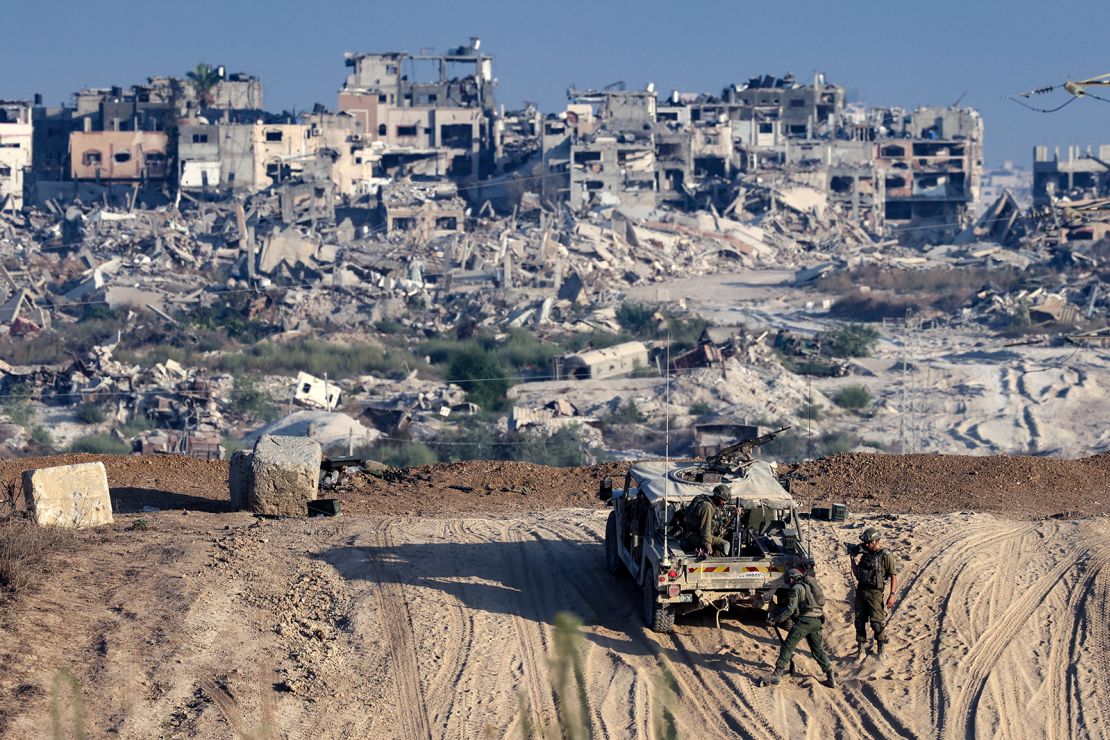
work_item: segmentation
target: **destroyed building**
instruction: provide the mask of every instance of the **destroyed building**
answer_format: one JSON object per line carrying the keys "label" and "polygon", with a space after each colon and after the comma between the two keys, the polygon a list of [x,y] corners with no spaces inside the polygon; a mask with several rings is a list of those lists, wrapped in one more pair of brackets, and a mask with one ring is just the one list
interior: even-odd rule
{"label": "destroyed building", "polygon": [[1033,206],[1047,206],[1056,198],[1067,198],[1071,200],[1079,200],[1110,196],[1110,145],[1099,145],[1096,153],[1089,146],[1084,152],[1077,146],[1067,146],[1065,156],[1061,158],[1060,150],[1057,146],[1050,156],[1048,146],[1034,147],[1033,196]]}
{"label": "destroyed building", "polygon": [[469,43],[440,55],[399,53],[348,53],[344,61],[352,69],[338,95],[338,109],[359,121],[367,141],[381,145],[381,169],[389,175],[439,175],[462,181],[475,180],[493,170],[495,147],[494,143],[496,114],[491,56],[480,53],[480,39],[472,38]]}
{"label": "destroyed building", "polygon": [[24,181],[26,173],[30,170],[33,158],[33,124],[30,105],[24,101],[0,101],[0,211],[16,212],[22,209],[24,201]]}
{"label": "destroyed building", "polygon": [[650,85],[644,90],[569,90],[570,102],[562,114],[545,119],[540,143],[544,175],[536,189],[547,199],[564,199],[576,210],[594,204],[654,207],[663,204],[685,208],[734,208],[754,176],[767,182],[808,185],[825,193],[827,203],[875,234],[888,228],[907,244],[949,240],[972,222],[982,171],[982,122],[977,112],[964,108],[849,109],[842,87],[830,84],[818,73],[809,85],[790,77],[763,76],[726,88],[720,96],[673,93],[661,102]]}
{"label": "destroyed building", "polygon": [[131,181],[151,182],[164,180],[167,175],[167,157],[168,137],[163,131],[99,131],[77,132],[70,134],[70,174],[73,180],[94,180],[98,182]]}

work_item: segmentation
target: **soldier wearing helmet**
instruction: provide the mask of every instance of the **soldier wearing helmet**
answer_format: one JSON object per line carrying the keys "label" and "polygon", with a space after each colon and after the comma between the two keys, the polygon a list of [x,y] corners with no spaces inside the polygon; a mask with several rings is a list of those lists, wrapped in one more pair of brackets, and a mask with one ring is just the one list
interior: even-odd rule
{"label": "soldier wearing helmet", "polygon": [[[880,531],[872,526],[862,533],[858,561],[853,557],[852,570],[857,582],[855,602],[855,623],[857,646],[856,657],[861,658],[866,654],[868,641],[867,626],[870,622],[876,645],[876,653],[882,656],[887,639],[885,627],[888,609],[893,608],[897,581],[895,560],[892,555],[882,548]],[[889,583],[889,593],[884,591]]]}
{"label": "soldier wearing helmet", "polygon": [[832,665],[825,648],[823,629],[825,620],[823,609],[825,601],[823,591],[818,581],[798,568],[792,568],[784,575],[788,590],[785,602],[769,611],[768,622],[777,625],[793,619],[792,625],[782,645],[772,674],[766,681],[772,685],[778,685],[796,649],[802,640],[806,641],[814,658],[825,673],[827,686],[834,689],[836,684]]}
{"label": "soldier wearing helmet", "polygon": [[712,554],[716,556],[727,555],[730,545],[720,524],[723,518],[720,516],[725,505],[731,497],[731,490],[726,484],[719,484],[713,490],[711,495],[701,494],[694,498],[686,508],[683,515],[688,534],[686,545],[688,549],[696,552],[699,558]]}

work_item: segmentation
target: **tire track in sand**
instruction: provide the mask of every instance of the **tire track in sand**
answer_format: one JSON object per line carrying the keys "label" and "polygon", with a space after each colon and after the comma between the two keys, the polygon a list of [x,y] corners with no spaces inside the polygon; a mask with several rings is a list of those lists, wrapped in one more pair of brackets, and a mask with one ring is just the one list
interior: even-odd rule
{"label": "tire track in sand", "polygon": [[[430,706],[435,707],[433,716],[442,717],[443,732],[449,732],[452,722],[461,722],[460,735],[466,735],[478,730],[467,726],[473,714],[473,698],[471,693],[458,691],[473,657],[474,637],[474,612],[465,605],[466,581],[464,577],[457,585],[461,598],[449,598],[449,615],[445,615],[449,635],[438,644],[443,651],[442,663],[439,669],[429,682],[425,693]],[[470,542],[461,522],[456,519],[449,519],[437,524],[434,535],[444,542],[464,545]]]}
{"label": "tire track in sand", "polygon": [[[548,642],[543,620],[542,609],[538,600],[538,585],[527,561],[527,546],[520,529],[522,522],[512,522],[499,533],[502,538],[514,544],[519,556],[510,558],[509,569],[512,576],[511,582],[518,584],[522,593],[521,598],[513,599],[513,612],[511,619],[518,646],[521,651],[522,677],[525,683],[528,696],[528,708],[534,727],[540,728],[549,726],[557,715],[556,703],[553,688],[547,679],[547,654]],[[525,608],[524,600],[529,603]]]}
{"label": "tire track in sand", "polygon": [[[1094,733],[1107,727],[1107,709],[1105,704],[1110,698],[1110,666],[1107,656],[1110,649],[1110,638],[1107,634],[1110,624],[1107,613],[1110,596],[1102,568],[1110,554],[1104,550],[1099,553],[1098,567],[1091,575],[1090,581],[1078,602],[1069,650],[1065,689],[1068,711],[1069,737],[1075,737]],[[1080,674],[1081,665],[1098,687],[1085,698],[1080,692],[1088,684]],[[1086,666],[1086,659],[1092,659],[1094,666]]]}
{"label": "tire track in sand", "polygon": [[[891,612],[896,613],[918,582],[936,564],[939,570],[936,575],[936,586],[925,590],[932,595],[943,592],[936,604],[935,628],[931,640],[931,650],[928,660],[931,668],[920,667],[919,672],[932,674],[928,689],[931,719],[935,733],[945,724],[947,711],[946,694],[943,683],[941,652],[945,629],[952,621],[949,617],[950,605],[958,584],[959,576],[976,552],[992,545],[1000,540],[1020,533],[1023,537],[1033,526],[1027,523],[1015,523],[1004,529],[1000,523],[995,523],[993,528],[984,525],[962,537],[951,538],[928,559],[905,584],[901,593],[903,597]],[[959,626],[953,626],[952,631],[960,637]]]}
{"label": "tire track in sand", "polygon": [[[715,736],[767,737],[778,738],[783,736],[773,733],[755,734],[727,709],[740,693],[727,692],[724,702],[713,703],[705,698],[706,691],[700,691],[695,687],[699,683],[708,690],[693,657],[683,645],[674,642],[674,635],[655,635],[640,624],[635,608],[629,609],[629,605],[637,603],[636,586],[630,581],[618,582],[603,572],[600,562],[601,552],[599,548],[596,567],[586,567],[569,574],[568,582],[583,600],[597,614],[611,613],[616,606],[623,612],[630,612],[630,620],[636,620],[623,631],[626,637],[657,661],[665,653],[664,642],[670,639],[680,660],[670,660],[672,672],[679,689],[679,709],[685,713],[692,709],[701,729],[712,728]],[[544,530],[561,540],[566,538],[562,526],[590,535],[594,545],[602,541],[599,535],[581,526],[561,521],[555,524],[549,522],[537,523],[536,529]],[[651,684],[642,674],[657,674],[659,667],[657,663],[637,668],[637,683]],[[591,582],[594,588],[583,588],[580,581]],[[614,593],[627,592],[625,597],[614,597]],[[546,548],[551,546],[545,538],[540,541]]]}
{"label": "tire track in sand", "polygon": [[1091,555],[1084,575],[1070,591],[1066,605],[1059,613],[1061,620],[1070,618],[1072,622],[1070,629],[1065,630],[1062,623],[1049,631],[1051,636],[1045,675],[1044,690],[1047,706],[1051,708],[1052,716],[1045,729],[1045,735],[1048,740],[1056,740],[1058,728],[1068,728],[1064,737],[1076,737],[1077,733],[1074,706],[1072,702],[1073,677],[1079,656],[1079,647],[1081,643],[1078,632],[1084,603],[1094,594],[1094,586],[1096,578],[1102,570],[1110,554],[1103,550]]}
{"label": "tire track in sand", "polygon": [[[718,671],[699,671],[697,660],[691,652],[692,645],[688,647],[679,634],[655,635],[638,623],[626,631],[628,636],[656,656],[662,653],[667,639],[681,660],[671,662],[672,672],[681,691],[680,705],[695,709],[703,728],[713,725],[720,737],[737,736],[749,738],[784,738],[783,734],[776,732],[767,714],[755,705],[749,692],[722,677]],[[627,602],[613,600],[613,580],[602,571],[600,565],[595,568],[585,568],[569,574],[568,580],[584,601],[598,614],[612,611],[615,603],[626,608]],[[587,534],[596,544],[604,541],[596,532],[570,522],[560,522],[555,526],[545,521],[535,527],[563,540],[567,539],[558,527],[563,526]],[[592,581],[596,588],[584,589],[578,584],[582,580]],[[725,684],[724,688],[712,685],[713,678]],[[548,539],[537,538],[539,542],[549,546]],[[634,601],[637,595],[630,593],[627,598]],[[748,717],[737,716],[736,708]],[[657,670],[657,666],[649,666],[649,672]],[[623,590],[628,585],[623,583],[617,586]],[[710,674],[711,678],[707,680],[702,673]],[[764,728],[765,732],[759,733],[756,728]],[[557,558],[560,563],[567,559]]]}
{"label": "tire track in sand", "polygon": [[[948,711],[940,728],[942,737],[962,739],[975,734],[977,709],[987,682],[993,668],[1030,617],[1051,591],[1059,586],[1063,577],[1081,561],[1087,557],[1089,552],[1084,543],[1081,548],[1059,563],[1014,600],[998,620],[994,621],[972,646],[960,664],[966,672],[962,685],[956,689]],[[1015,722],[1020,718],[1002,717],[1003,722]],[[1005,731],[1005,725],[995,731]]]}
{"label": "tire track in sand", "polygon": [[[397,695],[397,710],[399,724],[404,729],[405,738],[431,738],[424,695],[420,684],[419,657],[415,642],[410,610],[399,578],[388,577],[389,571],[394,570],[379,558],[367,557],[370,567],[377,581],[376,593],[379,601],[379,612],[383,617]],[[395,546],[391,532],[397,522],[387,522],[375,534],[378,554]]]}

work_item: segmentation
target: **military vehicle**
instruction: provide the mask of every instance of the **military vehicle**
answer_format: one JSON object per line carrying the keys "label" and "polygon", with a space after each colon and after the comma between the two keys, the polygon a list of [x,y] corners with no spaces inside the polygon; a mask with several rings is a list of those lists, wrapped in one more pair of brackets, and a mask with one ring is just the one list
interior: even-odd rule
{"label": "military vehicle", "polygon": [[[656,632],[671,632],[676,616],[712,606],[720,613],[735,604],[764,609],[779,588],[785,588],[784,573],[792,567],[812,569],[811,550],[799,526],[795,501],[778,480],[773,463],[752,459],[753,450],[786,429],[780,429],[758,438],[729,446],[704,462],[643,462],[632,465],[621,488],[614,488],[610,478],[602,482],[599,496],[613,507],[605,528],[605,566],[612,575],[630,575],[639,590],[643,619]],[[722,483],[731,491],[727,504],[721,508],[714,528],[729,542],[728,554],[700,556],[685,546],[687,535],[682,513],[696,496],[710,493]]]}

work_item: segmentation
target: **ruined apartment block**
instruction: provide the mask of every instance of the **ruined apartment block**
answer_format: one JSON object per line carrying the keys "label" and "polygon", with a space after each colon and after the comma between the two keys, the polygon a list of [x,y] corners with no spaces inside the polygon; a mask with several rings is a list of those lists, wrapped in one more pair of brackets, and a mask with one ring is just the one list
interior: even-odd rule
{"label": "ruined apartment block", "polygon": [[1059,147],[1055,148],[1050,156],[1048,146],[1034,147],[1033,196],[1034,207],[1050,206],[1054,199],[1067,197],[1072,200],[1079,200],[1110,196],[1110,145],[1105,144],[1097,147],[1097,153],[1090,147],[1083,151],[1077,146],[1068,146],[1062,159]]}
{"label": "ruined apartment block", "polygon": [[0,101],[0,211],[17,211],[22,209],[24,201],[24,182],[25,176],[32,166],[33,156],[33,124],[31,107],[26,101]]}
{"label": "ruined apartment block", "polygon": [[123,181],[160,181],[165,179],[167,174],[167,135],[162,132],[128,131],[91,131],[70,133],[70,173],[73,180],[92,180],[104,182]]}
{"label": "ruined apartment block", "polygon": [[338,97],[338,109],[359,121],[367,139],[381,147],[380,169],[387,175],[445,176],[460,181],[473,181],[492,170],[497,147],[494,140],[496,114],[492,70],[492,57],[480,53],[480,39],[472,38],[469,44],[440,55],[398,53],[346,54],[346,64],[353,70],[347,77]]}
{"label": "ruined apartment block", "polygon": [[673,93],[660,103],[652,90],[570,91],[567,110],[544,121],[541,144],[545,177],[540,187],[543,197],[566,199],[574,209],[597,203],[652,207],[663,204],[686,208],[725,207],[735,202],[745,176],[760,176],[766,181],[808,185],[825,193],[830,204],[876,234],[887,228],[907,244],[950,240],[972,222],[982,174],[982,122],[977,112],[964,108],[923,107],[910,112],[894,109],[853,110],[845,106],[844,90],[818,74],[806,85],[791,77],[760,76],[726,89],[718,96]]}

